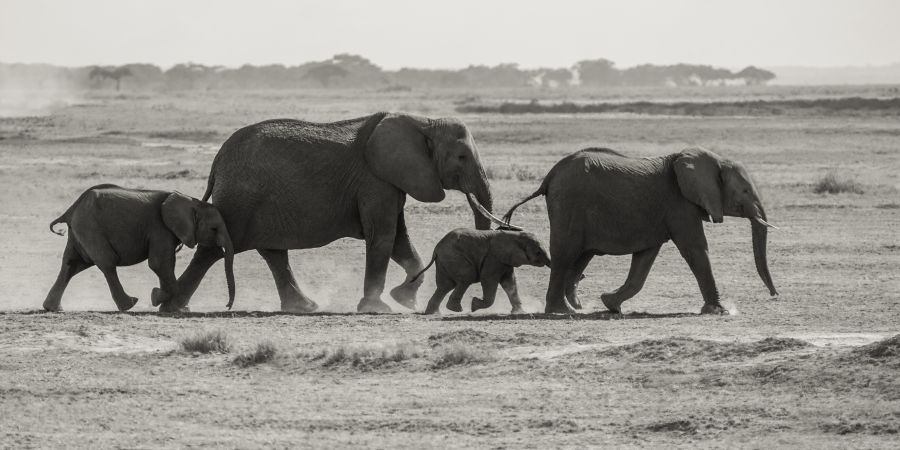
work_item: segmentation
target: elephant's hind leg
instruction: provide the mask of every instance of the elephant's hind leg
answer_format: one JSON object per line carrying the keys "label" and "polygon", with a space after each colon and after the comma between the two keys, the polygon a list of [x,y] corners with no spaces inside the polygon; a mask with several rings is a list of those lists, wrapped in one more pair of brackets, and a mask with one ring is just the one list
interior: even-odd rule
{"label": "elephant's hind leg", "polygon": [[583,273],[586,268],[594,256],[594,254],[589,252],[584,252],[578,259],[569,274],[569,278],[566,283],[565,297],[571,306],[576,309],[582,309],[582,304],[577,295],[577,290],[578,284],[584,277]]}
{"label": "elephant's hind leg", "polygon": [[282,311],[304,313],[315,311],[318,306],[302,292],[293,274],[290,264],[287,250],[258,249],[258,252],[264,259],[273,275],[280,299]]}
{"label": "elephant's hind leg", "polygon": [[415,310],[416,304],[416,295],[419,288],[423,282],[423,277],[420,277],[414,281],[411,279],[415,276],[424,268],[420,257],[410,240],[408,234],[405,224],[405,220],[402,211],[398,219],[395,238],[391,256],[391,259],[401,266],[406,271],[406,278],[403,283],[394,288],[389,292],[392,298],[404,307]]}
{"label": "elephant's hind leg", "polygon": [[74,237],[71,237],[71,231],[62,259],[62,264],[57,279],[47,295],[43,304],[43,308],[47,311],[61,311],[61,300],[63,293],[72,277],[93,265],[83,260],[75,248]]}
{"label": "elephant's hind leg", "polygon": [[601,299],[608,310],[614,313],[621,313],[621,303],[640,292],[645,282],[651,268],[659,252],[661,245],[637,252],[632,255],[631,267],[626,280],[622,286],[613,292],[602,294]]}
{"label": "elephant's hind leg", "polygon": [[197,289],[204,276],[211,266],[220,259],[224,257],[224,253],[221,248],[215,247],[198,246],[188,266],[178,279],[174,294],[168,301],[164,301],[160,306],[159,312],[176,312],[187,311],[190,299]]}
{"label": "elephant's hind leg", "polygon": [[449,277],[440,264],[437,264],[435,269],[436,273],[435,277],[436,287],[435,291],[429,300],[424,314],[434,314],[439,313],[440,305],[447,293],[451,291],[456,286],[456,282]]}

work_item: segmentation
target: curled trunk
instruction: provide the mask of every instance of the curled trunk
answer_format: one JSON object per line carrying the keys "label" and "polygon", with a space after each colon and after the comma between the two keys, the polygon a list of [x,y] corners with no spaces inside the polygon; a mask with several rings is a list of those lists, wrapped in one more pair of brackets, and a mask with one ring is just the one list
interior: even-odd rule
{"label": "curled trunk", "polygon": [[[754,258],[757,271],[760,277],[770,292],[770,295],[774,296],[778,295],[773,282],[769,269],[767,259],[767,238],[768,226],[756,221],[751,220],[752,234],[752,241],[754,254]],[[761,218],[765,221],[765,213],[760,209]]]}

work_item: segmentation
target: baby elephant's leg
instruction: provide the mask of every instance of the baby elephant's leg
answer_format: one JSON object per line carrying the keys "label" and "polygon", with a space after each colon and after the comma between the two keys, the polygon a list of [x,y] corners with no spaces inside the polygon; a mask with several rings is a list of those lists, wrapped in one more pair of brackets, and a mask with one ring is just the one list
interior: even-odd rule
{"label": "baby elephant's leg", "polygon": [[93,265],[84,261],[76,249],[74,239],[70,232],[67,244],[62,259],[62,264],[57,279],[47,295],[43,304],[43,308],[48,311],[61,311],[61,300],[63,293],[72,277],[82,271]]}
{"label": "baby elephant's leg", "polygon": [[505,273],[503,277],[500,280],[500,284],[510,300],[511,308],[511,314],[525,314],[522,304],[517,291],[517,284],[513,268],[509,272]]}
{"label": "baby elephant's leg", "polygon": [[472,303],[472,312],[482,309],[490,308],[494,302],[498,285],[498,279],[491,277],[493,278],[483,279],[482,282],[483,300],[473,296]]}
{"label": "baby elephant's leg", "polygon": [[436,288],[426,307],[425,314],[435,314],[439,312],[440,305],[447,293],[451,291],[456,284],[443,269],[440,265],[437,265],[435,278],[436,284]]}
{"label": "baby elephant's leg", "polygon": [[151,293],[151,302],[153,306],[157,306],[170,300],[175,294],[177,282],[174,274],[175,266],[175,248],[174,243],[152,243],[149,254],[148,261],[149,266],[159,279],[159,288],[154,288]]}
{"label": "baby elephant's leg", "polygon": [[461,301],[462,298],[469,285],[463,282],[458,282],[456,286],[451,294],[447,304],[447,308],[452,311],[457,312],[462,312]]}

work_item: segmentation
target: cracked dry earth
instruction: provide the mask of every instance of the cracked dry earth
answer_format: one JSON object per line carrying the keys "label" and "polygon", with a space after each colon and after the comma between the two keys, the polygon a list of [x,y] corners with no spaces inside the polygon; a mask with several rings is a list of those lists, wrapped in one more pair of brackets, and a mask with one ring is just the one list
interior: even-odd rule
{"label": "cracked dry earth", "polygon": [[[231,447],[279,446],[478,447],[691,446],[895,447],[900,429],[900,337],[882,333],[826,333],[803,330],[776,336],[752,331],[760,325],[745,317],[663,316],[632,314],[615,321],[602,312],[576,318],[494,316],[431,318],[418,315],[283,315],[275,313],[196,314],[173,317],[151,313],[0,313],[0,439],[9,447],[154,447],[208,445]],[[231,347],[225,354],[181,351],[181,338],[212,330],[221,331]],[[236,362],[261,343],[273,349],[267,358],[249,363]],[[643,339],[649,328],[662,338]]]}

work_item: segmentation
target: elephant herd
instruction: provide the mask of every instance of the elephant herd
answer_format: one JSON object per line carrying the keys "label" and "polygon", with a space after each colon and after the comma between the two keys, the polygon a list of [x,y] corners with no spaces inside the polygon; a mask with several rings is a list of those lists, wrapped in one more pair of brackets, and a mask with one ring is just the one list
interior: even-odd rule
{"label": "elephant herd", "polygon": [[[218,260],[225,257],[230,307],[234,297],[233,255],[255,249],[265,260],[275,280],[282,312],[312,312],[318,305],[302,292],[290,266],[288,250],[321,247],[343,237],[366,241],[364,288],[356,309],[360,312],[391,312],[382,300],[388,263],[392,260],[406,271],[406,279],[389,293],[403,307],[414,309],[425,266],[409,238],[403,210],[407,195],[421,202],[442,202],[448,189],[465,193],[477,228],[452,230],[436,247],[431,263],[436,265],[436,289],[425,312],[436,313],[446,293],[453,291],[447,309],[461,311],[460,300],[469,284],[481,281],[484,299],[473,299],[472,310],[491,306],[498,283],[509,296],[514,313],[521,313],[513,269],[524,264],[551,267],[545,313],[570,313],[582,307],[575,290],[593,256],[632,254],[631,267],[623,286],[600,297],[610,312],[621,312],[621,303],[639,293],[662,244],[672,239],[696,278],[704,301],[702,313],[724,313],[708,257],[703,221],[722,222],[725,215],[750,219],[756,270],[772,296],[777,294],[767,265],[766,244],[768,220],[757,189],[744,166],[698,147],[655,158],[631,158],[609,149],[590,148],[565,156],[549,172],[535,192],[511,208],[501,220],[492,214],[494,199],[475,141],[467,126],[455,118],[433,119],[407,114],[381,113],[332,123],[314,123],[288,119],[269,120],[239,129],[225,141],[212,163],[205,194],[199,201],[176,192],[136,190],[105,184],[87,190],[52,226],[66,222],[70,232],[60,272],[43,305],[46,310],[59,311],[63,291],[73,275],[95,264],[103,273],[119,310],[128,310],[138,300],[124,293],[115,268],[147,261],[161,282],[150,297],[165,312],[184,311],[208,269]],[[545,196],[550,223],[549,253],[533,235],[510,224],[516,207],[538,196]],[[175,253],[181,244],[197,248],[188,267],[176,281],[174,273]]]}

